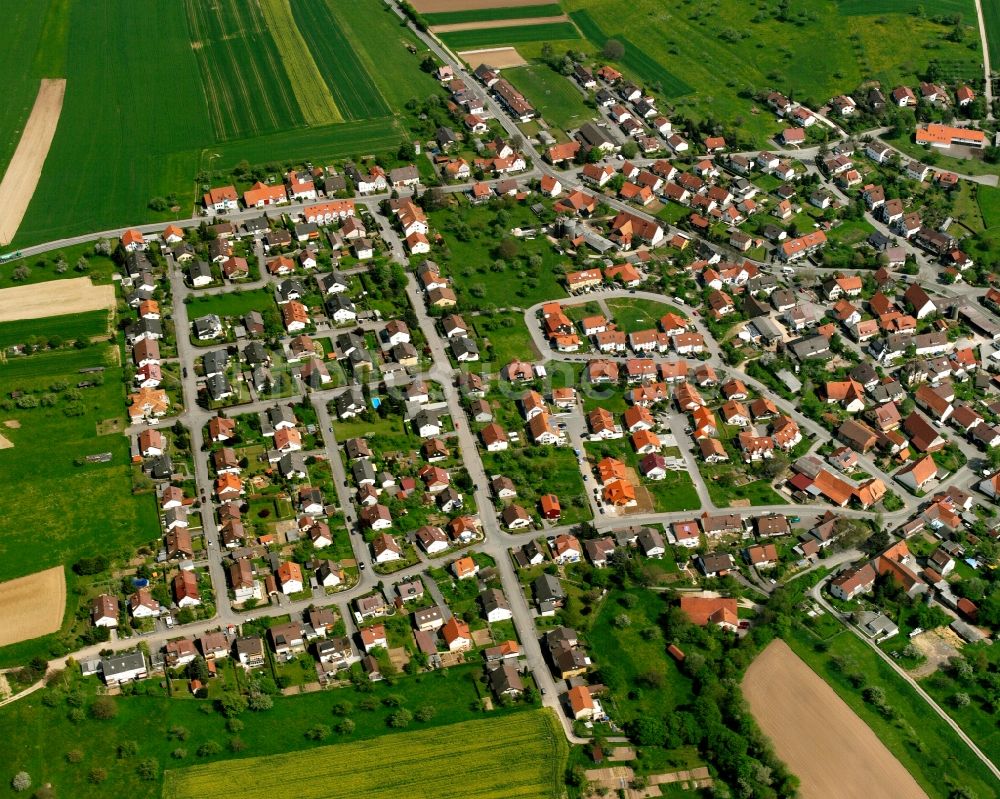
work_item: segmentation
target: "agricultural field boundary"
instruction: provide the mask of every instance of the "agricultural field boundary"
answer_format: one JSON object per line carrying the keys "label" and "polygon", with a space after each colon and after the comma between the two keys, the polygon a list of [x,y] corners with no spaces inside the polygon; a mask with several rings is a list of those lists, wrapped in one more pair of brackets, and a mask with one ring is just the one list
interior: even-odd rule
{"label": "agricultural field boundary", "polygon": [[66,584],[63,566],[56,566],[33,574],[0,583],[0,647],[43,636],[58,631],[62,623],[66,599]]}
{"label": "agricultural field boundary", "polygon": [[308,46],[294,19],[289,0],[260,0],[261,8],[269,29],[277,47],[279,54],[304,119],[309,125],[320,125],[344,121],[343,116],[330,93],[327,82],[323,78]]}
{"label": "agricultural field boundary", "polygon": [[16,149],[0,184],[0,246],[8,244],[14,237],[23,219],[42,173],[42,169],[57,128],[62,109],[66,86],[66,79],[42,79],[35,102]]}
{"label": "agricultural field boundary", "polygon": [[216,762],[180,770],[166,770],[162,797],[173,799],[197,799],[225,792],[232,783],[235,767],[246,776],[282,774],[282,779],[246,779],[240,789],[242,799],[325,799],[330,796],[330,785],[336,785],[336,795],[345,799],[396,799],[400,797],[447,799],[536,799],[562,796],[562,776],[568,747],[549,710],[539,710],[497,718],[471,721],[440,728],[394,734],[377,739],[377,746],[366,740],[275,755]]}

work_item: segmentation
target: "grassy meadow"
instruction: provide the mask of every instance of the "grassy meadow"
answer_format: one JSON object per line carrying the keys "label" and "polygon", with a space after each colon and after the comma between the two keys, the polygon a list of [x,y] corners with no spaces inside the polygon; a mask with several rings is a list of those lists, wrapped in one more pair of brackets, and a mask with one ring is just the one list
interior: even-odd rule
{"label": "grassy meadow", "polygon": [[[547,788],[557,788],[566,753],[554,739],[547,739],[548,711],[525,711],[523,706],[484,713],[477,706],[483,687],[474,680],[483,672],[480,664],[470,664],[424,675],[373,684],[365,693],[348,688],[275,698],[273,708],[263,713],[244,712],[239,718],[239,730],[227,728],[226,719],[212,709],[211,701],[194,700],[183,681],[173,681],[174,697],[168,697],[155,680],[140,684],[140,695],[115,699],[116,718],[97,721],[88,713],[98,681],[73,675],[68,681],[0,709],[0,733],[20,744],[6,760],[11,770],[26,769],[35,786],[51,782],[58,796],[95,799],[116,795],[147,799],[186,794],[163,792],[164,781],[177,790],[187,790],[204,768],[247,775],[260,776],[259,784],[274,792],[276,769],[249,771],[264,757],[290,753],[290,757],[335,764],[341,771],[335,783],[354,770],[337,752],[342,747],[364,746],[381,756],[414,735],[434,734],[452,746],[465,746],[446,730],[478,732],[477,726],[486,726],[488,733],[474,737],[493,742],[488,731],[533,730],[534,745],[528,742],[523,752],[537,752],[533,770],[541,781],[540,762],[551,761]],[[413,721],[401,737],[381,738],[392,731],[386,722],[397,701],[414,714],[419,708],[432,707],[432,717],[426,722]],[[152,779],[139,779],[136,764],[151,757],[157,766]],[[308,738],[305,733],[319,723],[335,729],[324,741]],[[217,681],[232,685],[236,679],[229,661],[222,661]],[[139,751],[132,757],[118,756],[119,743],[137,741]],[[83,718],[71,724],[65,719],[70,708],[82,705]],[[335,731],[345,717],[354,724],[352,731]],[[103,769],[105,781],[93,781],[93,769]],[[549,795],[540,781],[533,796]],[[334,755],[321,761],[314,758],[317,751]],[[221,694],[213,680],[209,696]],[[312,780],[328,790],[333,782]],[[390,748],[370,744],[375,737]],[[312,768],[297,769],[303,775],[312,774]]]}
{"label": "grassy meadow", "polygon": [[[108,334],[108,312],[100,310],[82,313],[50,317],[36,320],[4,322],[0,323],[0,349],[26,342],[27,337],[51,341],[55,336],[67,343],[78,340],[88,341],[94,337]],[[0,379],[3,373],[0,366]]]}
{"label": "grassy meadow", "polygon": [[[865,79],[874,78],[891,87],[902,81],[914,84],[932,58],[944,66],[946,73],[973,78],[981,71],[973,4],[964,0],[947,0],[944,9],[925,5],[925,16],[913,14],[917,3],[901,2],[877,4],[823,0],[804,0],[791,6],[786,19],[780,19],[776,7],[749,6],[737,0],[722,0],[710,7],[693,4],[665,4],[647,0],[566,0],[565,6],[584,35],[600,48],[606,36],[618,39],[626,46],[621,65],[628,74],[675,100],[676,108],[698,120],[707,118],[725,121],[762,146],[766,137],[779,128],[769,112],[753,113],[746,93],[775,88],[817,107],[836,93],[854,89]],[[946,40],[953,26],[935,23],[930,17],[964,7],[965,41],[957,43]],[[696,94],[681,91],[683,85],[697,88]]]}
{"label": "grassy meadow", "polygon": [[519,67],[507,70],[505,74],[511,82],[535,107],[546,121],[556,127],[566,130],[574,128],[597,115],[597,111],[587,106],[583,96],[570,80],[543,64]]}
{"label": "grassy meadow", "polygon": [[[44,402],[33,408],[4,407],[0,412],[0,421],[17,420],[19,428],[0,426],[0,430],[15,446],[0,451],[0,471],[4,476],[4,511],[0,516],[0,581],[61,564],[70,565],[81,556],[103,551],[115,554],[155,539],[160,533],[153,494],[132,495],[128,439],[118,434],[97,436],[98,422],[123,416],[124,396],[121,367],[115,365],[111,346],[94,346],[84,350],[65,349],[10,359],[0,366],[0,396],[7,398],[11,391],[46,392],[54,401],[48,408]],[[75,390],[77,382],[94,379],[94,375],[80,375],[80,368],[104,365],[103,384]],[[113,457],[110,463],[75,465],[77,458],[108,451]],[[67,325],[74,319],[85,329],[97,320],[86,315],[53,318]],[[25,334],[38,329],[38,322],[28,322]],[[57,389],[59,382],[70,388]]]}

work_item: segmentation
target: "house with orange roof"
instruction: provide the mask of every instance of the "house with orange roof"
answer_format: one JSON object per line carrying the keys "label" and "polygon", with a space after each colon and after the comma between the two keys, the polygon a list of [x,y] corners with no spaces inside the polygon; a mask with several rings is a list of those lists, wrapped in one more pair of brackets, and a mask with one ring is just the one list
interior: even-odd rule
{"label": "house with orange roof", "polygon": [[121,237],[121,245],[125,251],[130,252],[144,251],[148,249],[148,245],[142,233],[136,229],[129,229],[124,232]]}
{"label": "house with orange roof", "polygon": [[895,479],[915,493],[923,490],[926,485],[937,477],[938,468],[931,454],[927,454],[922,458],[900,469],[895,475]]}
{"label": "house with orange roof", "polygon": [[168,244],[174,244],[178,243],[184,239],[184,231],[176,225],[171,224],[166,227],[161,235],[162,241]]}
{"label": "house with orange roof", "polygon": [[228,472],[218,476],[215,482],[215,491],[217,496],[220,501],[226,501],[240,497],[244,494],[244,488],[243,481],[236,475]]}
{"label": "house with orange roof", "polygon": [[626,480],[622,479],[618,479],[606,484],[603,490],[603,497],[605,502],[616,507],[631,507],[637,504],[636,494],[634,486]]}
{"label": "house with orange roof", "polygon": [[552,520],[558,520],[561,516],[561,507],[558,498],[555,494],[545,494],[540,497],[539,501],[542,518]]}
{"label": "house with orange roof", "polygon": [[595,717],[595,701],[589,687],[585,685],[576,685],[567,692],[567,702],[569,709],[570,716],[575,720],[589,721]]}
{"label": "house with orange roof", "polygon": [[165,416],[170,404],[169,397],[163,389],[142,388],[137,392],[129,395],[129,415],[134,425],[146,419]]}
{"label": "house with orange roof", "polygon": [[683,595],[680,601],[680,609],[693,624],[703,627],[713,625],[735,632],[738,628],[737,600],[732,598]]}
{"label": "house with orange roof", "polygon": [[452,570],[458,580],[470,579],[476,576],[479,572],[479,565],[469,556],[465,556],[456,560],[452,564]]}
{"label": "house with orange roof", "polygon": [[473,641],[469,627],[465,622],[453,616],[441,628],[441,634],[450,652],[457,652],[466,651],[472,648]]}
{"label": "house with orange roof", "polygon": [[605,457],[598,463],[597,468],[598,478],[602,486],[606,486],[610,483],[615,481],[627,479],[627,469],[624,463],[617,459],[610,457]]}
{"label": "house with orange roof", "polygon": [[234,186],[228,185],[226,186],[211,188],[203,196],[203,201],[206,211],[218,213],[224,213],[230,211],[235,211],[239,209],[238,198],[238,194]]}
{"label": "house with orange roof", "polygon": [[268,185],[258,181],[243,195],[244,205],[248,208],[262,208],[266,206],[284,203],[288,201],[287,193],[284,184]]}
{"label": "house with orange roof", "polygon": [[632,444],[638,454],[647,454],[659,452],[661,448],[661,442],[657,435],[650,430],[641,429],[632,434],[631,439]]}
{"label": "house with orange roof", "polygon": [[283,593],[287,595],[297,593],[302,591],[304,587],[303,576],[301,568],[298,564],[293,561],[283,561],[279,566],[276,573],[276,577]]}

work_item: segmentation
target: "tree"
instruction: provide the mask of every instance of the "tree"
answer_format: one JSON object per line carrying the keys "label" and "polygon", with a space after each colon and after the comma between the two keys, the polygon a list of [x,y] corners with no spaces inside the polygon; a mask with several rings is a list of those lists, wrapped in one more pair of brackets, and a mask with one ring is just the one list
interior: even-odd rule
{"label": "tree", "polygon": [[420,722],[425,722],[433,718],[436,713],[436,709],[431,704],[418,709],[415,714],[415,719]]}
{"label": "tree", "polygon": [[269,695],[261,693],[251,696],[248,702],[248,706],[251,711],[258,712],[269,710],[273,707],[273,699]]}
{"label": "tree", "polygon": [[221,744],[213,740],[205,741],[198,749],[196,754],[200,757],[207,757],[219,754],[222,750]]}
{"label": "tree", "polygon": [[308,739],[316,741],[324,740],[330,736],[331,732],[331,728],[325,724],[315,724],[306,731],[305,735]]}
{"label": "tree", "polygon": [[91,706],[90,711],[91,716],[95,719],[102,720],[109,720],[115,718],[118,713],[118,708],[114,699],[108,696],[99,696]]}
{"label": "tree", "polygon": [[99,784],[104,782],[107,778],[107,770],[100,767],[95,767],[88,773],[88,781],[94,784]]}
{"label": "tree", "polygon": [[247,709],[248,704],[246,699],[240,694],[233,692],[226,692],[217,702],[217,706],[221,714],[227,718],[231,718],[238,715]]}
{"label": "tree", "polygon": [[204,684],[209,680],[210,674],[207,664],[204,658],[200,656],[197,656],[188,664],[187,673],[189,680],[198,680]]}
{"label": "tree", "polygon": [[339,735],[346,736],[352,734],[355,729],[355,723],[350,718],[343,718],[336,726],[336,731]]}
{"label": "tree", "polygon": [[387,720],[388,726],[397,729],[406,727],[413,719],[413,714],[405,708],[400,708],[390,715]]}
{"label": "tree", "polygon": [[154,758],[150,757],[140,760],[136,767],[136,774],[141,780],[150,781],[157,779],[159,770],[159,762]]}
{"label": "tree", "polygon": [[625,45],[619,40],[611,38],[606,40],[602,52],[603,56],[610,60],[619,61],[625,56]]}
{"label": "tree", "polygon": [[31,776],[25,771],[20,771],[15,774],[10,784],[15,792],[22,792],[31,787]]}

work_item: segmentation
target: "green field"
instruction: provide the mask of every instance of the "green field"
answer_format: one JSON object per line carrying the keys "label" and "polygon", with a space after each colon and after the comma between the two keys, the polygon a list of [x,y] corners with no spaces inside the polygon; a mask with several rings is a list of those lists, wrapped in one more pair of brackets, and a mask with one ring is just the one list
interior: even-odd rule
{"label": "green field", "polygon": [[[516,484],[518,494],[516,502],[535,517],[540,513],[538,502],[541,495],[551,493],[558,497],[562,510],[561,525],[574,524],[592,519],[593,513],[586,496],[586,490],[576,457],[569,448],[547,447],[528,447],[530,448],[496,453],[483,453],[483,462],[487,475],[500,474],[508,477]],[[544,484],[539,484],[538,475],[545,475]]]}
{"label": "green field", "polygon": [[[989,50],[992,69],[994,59],[1000,58],[1000,0],[981,0],[982,9],[987,38],[987,46]],[[975,17],[975,12],[973,8],[970,13]]]}
{"label": "green field", "polygon": [[[785,638],[790,647],[865,721],[933,799],[943,799],[963,794],[951,793],[952,787],[965,786],[972,796],[996,796],[996,782],[992,775],[957,736],[910,687],[883,661],[851,632],[844,630],[827,640],[823,652],[817,649],[818,638],[797,624]],[[882,688],[894,713],[894,720],[888,719],[863,700],[862,691],[849,678],[858,674],[863,686],[877,686]]]}
{"label": "green field", "polygon": [[503,365],[515,360],[535,361],[540,357],[533,344],[531,336],[525,324],[523,314],[515,312],[505,312],[486,315],[475,315],[468,318],[481,342],[484,338],[489,340],[489,348],[481,347],[481,359],[498,365]]}
{"label": "green field", "polygon": [[34,60],[45,48],[41,45],[45,32],[43,23],[46,18],[46,8],[50,5],[49,0],[29,0],[19,7],[19,14],[5,14],[6,31],[3,35],[3,46],[0,50],[0,68],[5,76],[4,101],[0,107],[0,175],[4,171],[18,143],[22,129],[29,115],[39,88],[39,79],[46,76],[61,77],[62,72],[41,72]]}
{"label": "green field", "polygon": [[301,125],[306,121],[288,75],[282,67],[278,49],[259,1],[239,2],[235,0],[185,0],[192,49],[197,58],[212,123],[218,140],[236,139]]}
{"label": "green field", "polygon": [[919,0],[881,0],[875,8],[869,0],[837,0],[838,12],[844,16],[868,16],[874,13],[888,13],[913,14],[921,13],[921,8],[928,16],[939,15],[961,15],[968,24],[977,16],[973,0],[936,0],[928,5],[923,3]]}
{"label": "green field", "polygon": [[239,317],[252,310],[264,311],[275,307],[274,294],[266,288],[247,291],[228,292],[211,295],[196,296],[188,305],[189,316],[194,317],[210,314],[216,314],[222,317]]}
{"label": "green field", "polygon": [[622,64],[639,78],[651,85],[656,84],[661,85],[661,91],[671,98],[691,93],[694,89],[685,81],[648,56],[643,50],[637,47],[622,34],[609,35],[605,33],[591,15],[585,10],[571,12],[571,17],[586,37],[600,47],[610,38],[616,39],[624,45],[625,53],[622,59]]}
{"label": "green field", "polygon": [[[120,435],[96,436],[96,423],[123,416],[124,396],[121,381],[122,369],[110,363],[111,348],[94,346],[85,350],[63,350],[10,359],[0,366],[0,396],[7,397],[11,391],[44,392],[52,397],[52,406],[2,409],[2,420],[18,420],[18,429],[0,428],[14,446],[0,451],[0,471],[4,476],[4,508],[0,518],[0,580],[28,574],[57,564],[71,564],[83,554],[94,555],[97,542],[100,550],[115,554],[156,538],[160,532],[153,495],[135,496],[131,491],[128,439]],[[77,382],[94,378],[80,375],[79,368],[106,365],[103,385],[79,389],[79,400],[72,397]],[[109,451],[114,455],[111,463],[75,465],[77,457]],[[56,317],[64,322],[72,317]],[[54,386],[61,381],[65,388]]]}
{"label": "green field", "polygon": [[569,78],[557,73],[546,65],[534,65],[510,69],[505,72],[508,79],[534,106],[548,123],[564,130],[570,130],[597,115],[597,110],[587,107],[583,96]]}
{"label": "green field", "polygon": [[[659,629],[662,617],[669,610],[660,593],[636,590],[628,593],[637,603],[627,608],[620,602],[624,594],[619,591],[611,592],[601,606],[600,611],[586,636],[594,661],[600,666],[602,682],[607,685],[617,706],[614,718],[620,724],[651,716],[661,716],[691,702],[693,698],[691,680],[680,672],[674,660],[667,656]],[[631,624],[624,626],[614,624],[615,617],[624,612],[630,617]],[[633,691],[629,689],[641,684],[643,690]],[[650,630],[657,632],[649,636]]]}
{"label": "green field", "polygon": [[560,729],[548,711],[518,714],[500,720],[468,722],[443,730],[401,733],[377,746],[364,742],[335,745],[312,751],[230,761],[165,773],[165,795],[179,799],[196,799],[227,790],[232,781],[234,767],[245,773],[281,775],[281,779],[264,779],[243,786],[240,793],[247,799],[326,799],[335,785],[335,794],[346,799],[369,799],[428,796],[457,799],[472,796],[478,799],[532,799],[561,796],[560,786],[566,746]]}
{"label": "green field", "polygon": [[987,228],[994,228],[1000,226],[1000,188],[984,186],[978,186],[977,191],[978,192],[977,199],[983,222]]}
{"label": "green field", "polygon": [[[80,339],[89,341],[91,337],[109,333],[108,326],[108,312],[99,310],[90,312],[30,320],[6,322],[0,323],[0,348],[6,348],[12,345],[26,343],[32,338],[49,341],[54,337],[59,337],[66,343]],[[0,365],[0,379],[3,375],[3,367]]]}
{"label": "green field", "polygon": [[[0,107],[0,165],[10,158],[37,92],[39,76],[66,72],[68,83],[61,119],[38,186],[14,244],[21,245],[189,213],[199,189],[194,180],[199,171],[231,170],[244,161],[252,165],[334,159],[395,151],[407,136],[399,116],[406,102],[438,92],[434,78],[418,69],[424,48],[380,0],[360,0],[351,4],[268,0],[240,3],[235,0],[110,0],[97,6],[77,0],[29,0],[24,12],[13,15],[0,64],[7,66],[7,93]],[[163,198],[178,211],[154,212],[147,206],[153,198]]]}
{"label": "green field", "polygon": [[[274,698],[272,710],[241,713],[238,728],[229,726],[210,701],[194,700],[182,679],[173,681],[174,697],[169,698],[158,679],[139,684],[138,695],[116,699],[117,716],[110,720],[95,720],[87,711],[98,689],[97,680],[80,678],[78,669],[72,669],[68,686],[54,686],[0,709],[0,735],[18,742],[17,751],[4,758],[9,771],[28,770],[35,786],[51,783],[60,798],[99,799],[109,796],[128,796],[134,799],[160,799],[163,794],[163,771],[173,769],[172,780],[183,775],[184,767],[223,762],[232,774],[233,757],[254,758],[288,752],[300,757],[329,744],[366,741],[372,753],[392,751],[388,718],[399,705],[413,712],[430,707],[431,719],[411,722],[409,729],[436,733],[456,746],[455,738],[441,733],[466,721],[502,730],[508,719],[547,717],[548,711],[530,711],[524,704],[483,713],[478,700],[483,687],[475,681],[483,672],[479,663],[363,686],[364,691],[347,688]],[[222,694],[220,683],[234,684],[233,669],[226,659],[220,665],[221,675],[209,683],[210,698]],[[565,760],[565,751],[553,747],[548,754],[554,758],[548,784],[554,791]],[[150,757],[158,768],[150,781],[136,775],[136,763]],[[327,740],[313,740],[305,734],[318,723],[334,728]],[[138,754],[130,758],[117,755],[118,744],[131,740],[138,741]],[[276,772],[270,771],[250,776],[273,790]],[[71,707],[79,707],[82,699],[82,719],[71,723],[66,716]],[[106,770],[106,782],[92,781],[91,771],[97,768]],[[337,729],[344,718],[354,723],[351,731]],[[541,720],[536,722],[536,739],[546,735]],[[73,763],[66,754],[75,750],[81,758]],[[215,752],[199,751],[204,744],[215,745]],[[337,759],[346,776],[352,769]],[[175,731],[182,730],[184,740],[180,740]]]}
{"label": "green field", "polygon": [[659,329],[659,319],[671,312],[685,318],[687,314],[682,310],[673,305],[646,299],[611,299],[607,300],[607,305],[618,328],[627,333],[648,329]]}
{"label": "green field", "polygon": [[523,19],[556,16],[563,13],[562,9],[558,3],[536,5],[472,9],[467,9],[448,12],[427,13],[421,15],[423,19],[429,26],[510,19]]}
{"label": "green field", "polygon": [[554,40],[570,40],[579,38],[579,33],[571,22],[557,22],[532,25],[474,29],[439,34],[439,38],[452,50],[472,49],[489,46],[514,45],[524,42],[542,42]]}
{"label": "green field", "polygon": [[274,39],[283,65],[306,123],[312,125],[344,121],[342,116],[314,59],[311,49],[306,43],[294,17],[289,0],[260,0],[260,6],[269,31]]}
{"label": "green field", "polygon": [[110,0],[99,4],[71,2],[67,65],[68,84],[61,117],[40,181],[16,239],[20,242],[48,240],[158,217],[146,207],[151,198],[176,193],[178,202],[191,208],[198,149],[214,139],[194,53],[191,46],[183,4],[166,0]]}
{"label": "green field", "polygon": [[[749,7],[738,0],[721,0],[710,7],[696,4],[667,4],[649,0],[567,0],[565,5],[581,32],[600,49],[606,37],[618,38],[626,47],[621,63],[625,72],[657,93],[676,100],[676,108],[698,120],[715,120],[728,135],[739,134],[746,144],[763,145],[765,138],[778,130],[771,113],[752,113],[753,102],[745,96],[774,88],[816,108],[838,93],[853,90],[866,79],[877,79],[884,85],[915,84],[931,59],[946,65],[948,74],[973,80],[981,70],[973,6],[965,0],[963,42],[948,41],[954,26],[932,21],[940,13],[936,5],[924,3],[925,17],[910,14],[913,3],[867,3],[868,15],[855,15],[858,5],[850,2],[844,15],[836,0],[801,0],[791,5],[783,19],[776,6]],[[951,12],[959,0],[946,0],[945,14]],[[680,90],[683,84],[698,90],[693,95]]]}
{"label": "green field", "polygon": [[292,0],[291,8],[296,22],[313,54],[342,113],[351,120],[385,116],[389,115],[389,108],[373,83],[369,73],[364,69],[353,47],[349,45],[344,33],[333,17],[330,6],[317,0]]}

